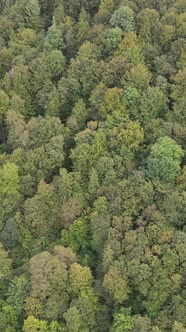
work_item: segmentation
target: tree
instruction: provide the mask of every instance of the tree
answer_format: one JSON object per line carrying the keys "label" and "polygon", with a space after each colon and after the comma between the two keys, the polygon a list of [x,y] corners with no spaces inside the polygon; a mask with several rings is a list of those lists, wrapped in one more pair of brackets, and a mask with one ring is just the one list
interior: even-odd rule
{"label": "tree", "polygon": [[58,245],[59,246],[54,246],[53,251],[54,255],[58,257],[68,268],[72,265],[71,264],[75,263],[77,260],[76,254],[74,253],[70,247],[65,248],[67,247],[60,246]]}
{"label": "tree", "polygon": [[99,9],[95,17],[97,22],[107,23],[110,18],[112,13],[113,13],[114,9],[114,4],[113,0],[101,0],[99,7]]}
{"label": "tree", "polygon": [[2,194],[6,195],[17,194],[19,190],[19,178],[18,169],[17,165],[16,165],[12,163],[7,163],[0,171],[0,186],[1,194],[4,195]]}
{"label": "tree", "polygon": [[135,29],[134,14],[132,9],[126,6],[120,6],[119,9],[114,12],[111,18],[110,22],[113,27],[119,27],[125,32],[134,31]]}
{"label": "tree", "polygon": [[99,11],[104,11],[102,12],[107,11],[110,13],[112,13],[114,9],[114,5],[113,0],[101,0],[99,8]]}
{"label": "tree", "polygon": [[31,284],[31,289],[30,296],[37,300],[43,310],[43,318],[51,320],[56,320],[62,318],[63,313],[67,310],[68,303],[69,297],[67,293],[67,284],[68,276],[66,266],[58,256],[51,255],[49,252],[42,252],[37,255],[33,256],[30,261],[29,268]]}
{"label": "tree", "polygon": [[113,53],[114,49],[115,50],[122,38],[123,33],[121,29],[118,27],[114,27],[116,28],[112,28],[108,30],[107,34],[106,45],[108,52],[109,55]]}
{"label": "tree", "polygon": [[[166,114],[168,110],[168,99],[159,88],[155,87],[148,87],[146,92],[144,92],[141,101],[140,109],[141,117],[142,121],[148,124],[153,118],[157,118],[160,117],[165,118]],[[139,118],[140,120],[140,116],[139,114]]]}
{"label": "tree", "polygon": [[77,296],[83,292],[87,292],[85,291],[92,286],[93,278],[90,269],[87,267],[83,267],[79,264],[77,263],[73,263],[70,268],[69,273],[69,291],[73,296]]}
{"label": "tree", "polygon": [[[52,89],[49,93],[48,98],[48,99],[46,103],[45,110],[46,108],[46,115],[52,116],[59,117],[60,111],[60,105],[59,94],[57,89],[54,85]],[[57,69],[58,74],[59,72],[59,67],[55,67],[55,71]],[[63,71],[63,68],[60,67],[60,71]],[[54,75],[55,77],[55,74]]]}
{"label": "tree", "polygon": [[10,109],[15,111],[16,113],[20,113],[24,115],[26,115],[25,103],[23,99],[20,96],[15,93],[12,96],[12,97],[10,101]]}
{"label": "tree", "polygon": [[3,287],[6,280],[10,278],[12,270],[12,261],[8,256],[8,254],[5,249],[4,249],[2,244],[0,242],[0,288],[2,288]]}
{"label": "tree", "polygon": [[64,72],[65,66],[65,58],[63,54],[60,50],[52,50],[48,57],[49,68],[50,68],[52,75],[53,78],[56,79],[60,78]]}
{"label": "tree", "polygon": [[83,43],[85,39],[88,32],[89,26],[88,17],[87,13],[84,8],[82,8],[79,16],[79,20],[77,26],[78,31],[77,36],[77,41],[78,45],[81,45],[82,41]]}
{"label": "tree", "polygon": [[47,51],[59,50],[62,51],[64,47],[64,42],[62,36],[61,30],[60,30],[53,25],[53,26],[50,27],[47,32],[44,43],[44,46]]}
{"label": "tree", "polygon": [[91,215],[90,225],[91,229],[92,237],[91,245],[94,251],[95,250],[99,255],[101,252],[103,247],[106,240],[108,236],[108,232],[110,223],[110,216],[108,212],[108,203],[105,197],[102,196],[97,199],[94,203],[94,207],[93,211]]}
{"label": "tree", "polygon": [[57,321],[52,321],[50,324],[49,331],[52,332],[66,332],[66,328],[63,323],[61,324]]}
{"label": "tree", "polygon": [[98,47],[95,47],[95,45],[89,41],[87,41],[81,45],[78,52],[76,59],[72,59],[70,65],[68,72],[68,78],[70,83],[70,80],[76,80],[79,82],[80,86],[82,89],[80,93],[81,97],[88,98],[92,90],[100,80],[102,68],[103,63],[100,61],[98,61],[99,57],[99,51]]}
{"label": "tree", "polygon": [[0,328],[2,331],[11,332],[17,332],[18,326],[18,320],[15,312],[11,305],[9,305],[4,301],[1,298],[0,305]]}
{"label": "tree", "polygon": [[[138,122],[134,121],[130,121],[126,124],[123,124],[123,126],[120,125],[120,126],[112,128],[109,133],[110,138],[110,142],[109,144],[110,150],[114,149],[116,152],[124,158],[126,158],[125,162],[127,162],[127,158],[131,159],[136,151],[140,150],[140,145],[144,140],[144,132],[142,128],[140,126]],[[116,135],[116,130],[118,131]]]}
{"label": "tree", "polygon": [[[10,48],[1,47],[0,50],[0,59],[1,63],[0,72],[0,77],[3,78],[9,69],[10,69],[13,56],[12,51]],[[3,43],[3,41],[0,42]],[[3,25],[4,27],[4,24]]]}
{"label": "tree", "polygon": [[[99,312],[100,307],[97,296],[92,288],[88,288],[84,291],[82,291],[81,296],[74,300],[73,301],[71,306],[64,315],[64,317],[67,323],[68,331],[68,332],[73,331],[77,332],[78,331],[94,331],[97,327],[97,321],[96,321],[98,310]],[[79,329],[76,328],[79,327]]]}
{"label": "tree", "polygon": [[177,101],[183,97],[185,93],[186,92],[184,83],[186,78],[186,68],[182,69],[184,70],[179,70],[175,76],[174,79],[174,84],[172,86],[172,96],[175,101]]}
{"label": "tree", "polygon": [[145,8],[145,9],[141,11],[137,17],[137,23],[139,34],[139,35],[146,43],[147,46],[149,44],[147,43],[155,44],[159,42],[160,34],[160,29],[161,25],[160,23],[159,14],[156,10],[147,8]]}
{"label": "tree", "polygon": [[7,218],[7,220],[4,225],[0,233],[0,241],[2,242],[6,249],[12,249],[17,245],[19,238],[20,233],[19,230],[17,222],[15,217],[9,217],[11,218]]}
{"label": "tree", "polygon": [[181,147],[182,146],[177,145],[175,141],[169,137],[162,137],[151,147],[151,152],[148,158],[148,166],[147,173],[149,177],[153,180],[159,180],[166,184],[172,184],[175,180],[181,170],[180,165],[182,157],[183,159],[184,153]]}
{"label": "tree", "polygon": [[111,266],[107,274],[105,274],[103,282],[103,286],[105,289],[107,291],[117,304],[121,304],[125,301],[127,300],[130,289],[129,289],[127,280],[123,277],[121,270],[117,267],[115,266]]}
{"label": "tree", "polygon": [[126,104],[126,106],[129,111],[130,117],[131,115],[132,120],[137,120],[137,119],[139,115],[140,97],[140,95],[138,91],[135,87],[129,86],[124,92],[124,100]]}
{"label": "tree", "polygon": [[39,184],[37,194],[25,202],[25,222],[28,228],[35,238],[43,236],[46,237],[50,236],[52,230],[58,232],[61,227],[59,221],[59,210],[57,205],[56,196],[54,193],[53,187],[47,184],[43,180]]}
{"label": "tree", "polygon": [[0,223],[0,230],[4,225],[4,223],[9,219],[7,218],[13,217],[13,215],[21,202],[20,187],[19,169],[17,165],[13,163],[8,162],[1,168],[0,169],[0,200],[1,204]]}
{"label": "tree", "polygon": [[0,332],[161,332],[185,332],[186,322],[186,272],[186,228],[185,224],[186,206],[186,92],[186,0],[0,0]]}
{"label": "tree", "polygon": [[26,124],[22,116],[14,112],[8,112],[7,117],[7,121],[9,128],[8,143],[13,147],[17,148],[12,155],[12,159],[16,164],[20,166],[21,183],[21,187],[24,187],[25,193],[31,192],[35,191],[41,179],[43,180],[48,179],[51,175],[55,173],[58,168],[62,166],[64,159],[64,151],[63,147],[64,143],[64,127],[58,118],[54,117],[44,117],[33,118]]}
{"label": "tree", "polygon": [[[156,330],[152,330],[152,326],[151,321],[147,316],[144,317],[139,315],[135,317],[134,318],[134,329],[133,327],[132,332],[143,332],[143,331],[147,332],[151,332],[151,331],[155,332]],[[158,329],[157,331],[158,332]]]}
{"label": "tree", "polygon": [[105,118],[110,114],[114,113],[114,111],[121,111],[125,116],[125,113],[127,118],[127,112],[126,112],[124,103],[123,98],[123,90],[115,87],[116,88],[110,88],[105,91],[105,96],[104,94],[103,102],[99,109],[100,115],[101,116],[104,118]]}
{"label": "tree", "polygon": [[115,57],[111,57],[107,63],[105,63],[104,68],[103,77],[102,79],[104,84],[111,88],[117,86],[121,87],[121,82],[128,68],[128,66],[125,60],[122,56],[113,56]]}
{"label": "tree", "polygon": [[127,332],[133,329],[134,325],[134,317],[131,316],[131,310],[130,308],[126,308],[122,307],[118,313],[115,313],[114,317],[113,326],[113,331],[118,332]]}
{"label": "tree", "polygon": [[133,32],[129,32],[125,34],[125,38],[119,43],[118,48],[116,52],[116,54],[122,55],[125,59],[128,62],[132,64],[136,65],[141,63],[142,65],[144,62],[144,56],[142,47],[142,43],[140,43],[135,33]]}
{"label": "tree", "polygon": [[25,65],[21,64],[12,67],[10,71],[6,75],[6,82],[5,91],[11,94],[12,91],[16,94],[20,96],[20,97],[25,103],[25,107],[27,115],[31,115],[33,111],[33,107],[31,97],[31,90],[30,81],[31,75],[29,71],[29,67]]}
{"label": "tree", "polygon": [[88,254],[88,250],[90,249],[90,242],[89,244],[90,238],[90,232],[88,224],[86,221],[87,220],[79,219],[73,222],[70,226],[68,230],[62,230],[62,240],[61,240],[63,245],[71,247],[73,251],[83,257],[87,254]]}
{"label": "tree", "polygon": [[76,45],[76,38],[74,22],[71,16],[67,16],[67,14],[64,19],[64,27],[63,25],[64,33],[64,37],[66,54],[67,60],[68,60],[74,57],[75,55],[77,50]]}
{"label": "tree", "polygon": [[68,332],[72,331],[73,332],[79,332],[81,330],[82,318],[80,313],[77,307],[75,306],[71,306],[64,315],[64,316],[66,323],[68,331]]}
{"label": "tree", "polygon": [[125,73],[124,78],[121,82],[122,82],[124,86],[128,88],[129,86],[133,88],[136,88],[140,93],[145,90],[148,86],[150,81],[151,75],[151,74],[148,69],[144,64],[137,64],[128,71]]}
{"label": "tree", "polygon": [[99,181],[97,172],[95,168],[92,168],[90,172],[89,179],[88,192],[89,190],[90,195],[93,195],[93,198],[96,194],[97,189],[98,191],[99,185]]}
{"label": "tree", "polygon": [[47,322],[43,320],[40,320],[38,319],[33,316],[29,316],[24,322],[23,328],[23,332],[38,332],[36,331],[45,332],[49,332],[49,330]]}
{"label": "tree", "polygon": [[175,320],[172,330],[172,332],[186,332],[186,328],[180,323],[176,321]]}
{"label": "tree", "polygon": [[88,111],[86,107],[86,105],[83,99],[79,99],[75,104],[72,110],[71,115],[68,119],[67,121],[68,125],[71,130],[76,132],[85,127],[86,121],[88,117]]}
{"label": "tree", "polygon": [[0,90],[0,116],[2,120],[2,115],[6,114],[6,113],[9,109],[10,102],[9,99],[8,95],[2,90]]}
{"label": "tree", "polygon": [[17,277],[16,277],[12,280],[11,280],[7,293],[7,303],[11,305],[14,309],[18,317],[22,317],[24,308],[24,303],[29,289],[29,285],[28,281],[26,277],[22,275],[23,276]]}
{"label": "tree", "polygon": [[185,29],[186,23],[185,25],[186,21],[186,16],[184,12],[180,14],[177,18],[177,32],[179,37],[185,38]]}
{"label": "tree", "polygon": [[27,27],[30,27],[36,29],[36,30],[40,30],[42,27],[42,22],[40,14],[40,9],[38,0],[29,0],[27,4],[24,9],[25,21]]}
{"label": "tree", "polygon": [[175,33],[175,26],[173,25],[166,25],[166,24],[161,26],[161,35],[160,40],[161,44],[164,48],[165,49],[169,50],[173,41],[173,40]]}

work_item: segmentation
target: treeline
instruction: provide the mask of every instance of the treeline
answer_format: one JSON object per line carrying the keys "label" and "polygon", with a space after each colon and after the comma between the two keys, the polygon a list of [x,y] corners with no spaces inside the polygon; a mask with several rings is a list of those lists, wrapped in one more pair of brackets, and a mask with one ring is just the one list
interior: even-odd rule
{"label": "treeline", "polygon": [[185,160],[186,140],[186,0],[51,0],[0,0],[0,332],[186,332],[186,173]]}

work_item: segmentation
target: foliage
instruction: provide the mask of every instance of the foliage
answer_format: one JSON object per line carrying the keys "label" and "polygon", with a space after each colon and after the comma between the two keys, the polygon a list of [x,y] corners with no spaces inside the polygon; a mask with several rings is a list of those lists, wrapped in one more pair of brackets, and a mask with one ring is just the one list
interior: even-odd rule
{"label": "foliage", "polygon": [[116,27],[120,27],[124,32],[134,31],[134,25],[135,27],[134,21],[134,17],[133,10],[130,8],[126,6],[120,6],[119,9],[114,12],[111,18],[110,22],[112,26]]}
{"label": "foliage", "polygon": [[152,179],[156,180],[156,179],[161,181],[165,183],[171,183],[173,182],[180,171],[180,166],[181,160],[184,155],[184,153],[182,149],[179,145],[177,145],[175,141],[169,137],[162,137],[152,146],[150,156],[149,154],[148,163],[148,174]]}
{"label": "foliage", "polygon": [[185,221],[186,207],[186,168],[185,164],[186,134],[186,0],[0,0],[0,331],[7,332],[128,332],[186,332],[186,298],[185,283],[186,249]]}
{"label": "foliage", "polygon": [[113,323],[114,331],[119,332],[124,331],[122,332],[126,332],[131,331],[134,325],[134,320],[131,316],[131,312],[130,308],[121,308],[119,312],[115,314],[114,320]]}

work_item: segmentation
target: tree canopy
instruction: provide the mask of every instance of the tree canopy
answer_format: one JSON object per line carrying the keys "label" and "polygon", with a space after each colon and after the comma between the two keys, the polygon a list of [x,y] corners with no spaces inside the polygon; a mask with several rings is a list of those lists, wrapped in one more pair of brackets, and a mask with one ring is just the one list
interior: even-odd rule
{"label": "tree canopy", "polygon": [[186,332],[186,164],[186,0],[0,0],[0,332]]}

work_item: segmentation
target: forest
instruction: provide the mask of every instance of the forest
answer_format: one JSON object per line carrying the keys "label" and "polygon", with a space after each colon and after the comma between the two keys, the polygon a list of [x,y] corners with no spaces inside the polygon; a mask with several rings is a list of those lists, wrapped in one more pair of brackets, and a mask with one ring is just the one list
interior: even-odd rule
{"label": "forest", "polygon": [[186,332],[186,4],[186,0],[0,0],[0,332]]}

